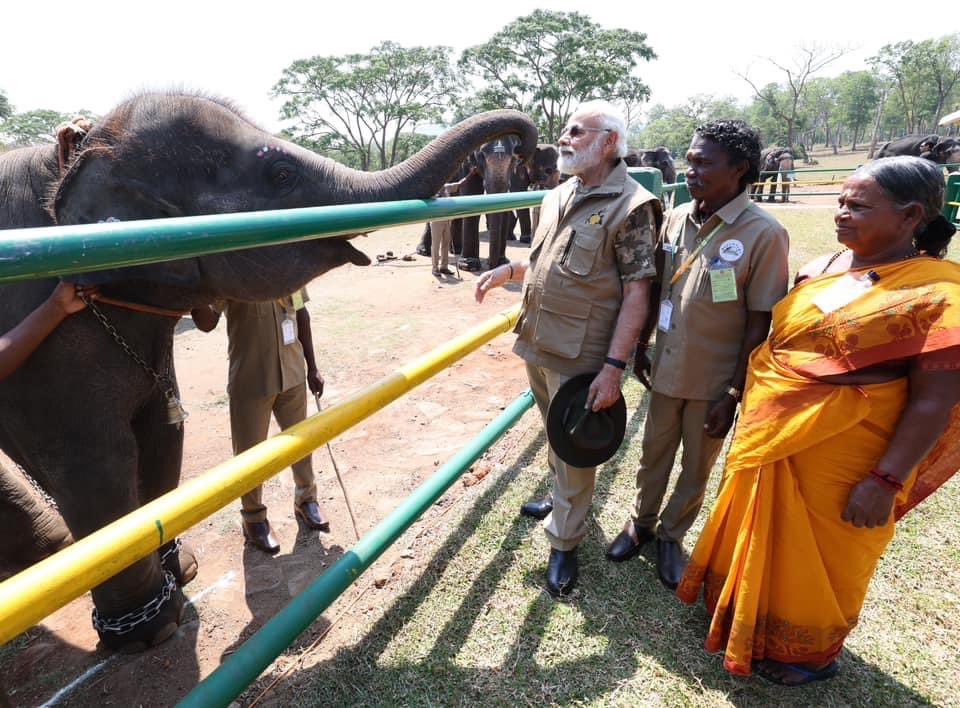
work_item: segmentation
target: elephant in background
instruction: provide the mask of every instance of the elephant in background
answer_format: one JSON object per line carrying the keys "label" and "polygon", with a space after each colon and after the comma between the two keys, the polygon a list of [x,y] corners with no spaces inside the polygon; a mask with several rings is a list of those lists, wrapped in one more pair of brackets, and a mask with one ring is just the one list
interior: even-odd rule
{"label": "elephant in background", "polygon": [[[61,177],[57,175],[50,191],[49,216],[58,225],[159,218],[432,197],[447,179],[450,168],[483,144],[514,133],[519,155],[532,155],[538,133],[530,118],[516,111],[494,111],[476,115],[452,128],[403,163],[384,171],[369,173],[353,170],[263,131],[226,102],[200,95],[168,93],[138,95],[109,112],[83,139]],[[89,307],[65,320],[18,370],[0,383],[0,447],[54,498],[73,537],[81,538],[177,486],[184,443],[182,426],[168,422],[168,402],[177,395],[173,357],[173,335],[177,317],[139,312],[102,302],[96,306],[134,352],[162,377],[159,382],[117,344]],[[184,312],[222,298],[256,302],[285,296],[326,271],[346,263],[369,265],[368,257],[342,236],[77,275],[69,281],[100,284],[101,293],[111,299]],[[105,647],[134,652],[161,642],[177,630],[184,598],[169,567],[155,551],[92,590],[100,639]],[[0,331],[8,331],[49,296],[57,281],[49,278],[0,285]],[[118,619],[159,599],[156,612],[128,632],[120,632]],[[2,229],[34,224],[21,216],[4,204]],[[10,534],[10,517],[0,517],[0,537]],[[11,194],[9,184],[0,183],[0,193]],[[176,556],[171,538],[165,546]]]}
{"label": "elephant in background", "polygon": [[772,146],[764,149],[761,153],[760,176],[757,183],[751,186],[751,196],[757,201],[762,201],[765,186],[767,181],[771,181],[768,202],[774,202],[778,175],[781,183],[781,201],[785,203],[789,200],[790,184],[793,180],[794,156],[790,148]]}
{"label": "elephant in background", "polygon": [[[960,163],[960,140],[952,137],[942,137],[935,134],[927,135],[909,135],[884,143],[876,153],[876,160],[885,157],[905,155],[920,156],[942,165]],[[948,172],[953,173],[957,171],[958,167],[948,167]]]}

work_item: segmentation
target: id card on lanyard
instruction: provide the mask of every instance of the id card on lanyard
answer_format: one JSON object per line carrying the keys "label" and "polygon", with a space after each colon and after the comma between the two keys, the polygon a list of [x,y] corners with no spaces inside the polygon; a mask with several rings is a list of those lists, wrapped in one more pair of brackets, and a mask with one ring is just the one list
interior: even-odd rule
{"label": "id card on lanyard", "polygon": [[[666,297],[661,301],[658,322],[658,329],[665,332],[669,330],[671,325],[673,306],[671,299],[673,287],[679,279],[690,267],[717,233],[723,229],[724,222],[720,221],[700,242],[672,275]],[[673,265],[676,254],[679,248],[686,222],[684,217],[681,223],[673,244],[665,240],[663,247],[664,251],[670,254],[671,265]]]}

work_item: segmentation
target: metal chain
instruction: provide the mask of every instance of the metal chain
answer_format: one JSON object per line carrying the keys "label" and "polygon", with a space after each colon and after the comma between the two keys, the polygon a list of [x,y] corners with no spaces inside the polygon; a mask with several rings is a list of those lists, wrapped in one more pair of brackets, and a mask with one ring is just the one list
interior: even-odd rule
{"label": "metal chain", "polygon": [[161,553],[160,559],[161,565],[165,562],[167,558],[174,554],[180,552],[182,545],[182,541],[178,538],[174,541],[173,545],[162,554]]}
{"label": "metal chain", "polygon": [[152,620],[158,616],[162,607],[171,597],[176,587],[176,581],[174,575],[169,571],[164,572],[164,585],[159,594],[141,607],[117,618],[105,619],[101,618],[96,608],[92,611],[92,622],[95,629],[100,633],[109,633],[121,635],[128,633],[138,626]]}
{"label": "metal chain", "polygon": [[84,297],[83,299],[87,306],[101,324],[122,349],[129,356],[154,379],[158,386],[168,398],[176,398],[173,386],[168,374],[162,375],[148,365],[146,361],[135,352],[117,330],[106,318],[90,299]]}

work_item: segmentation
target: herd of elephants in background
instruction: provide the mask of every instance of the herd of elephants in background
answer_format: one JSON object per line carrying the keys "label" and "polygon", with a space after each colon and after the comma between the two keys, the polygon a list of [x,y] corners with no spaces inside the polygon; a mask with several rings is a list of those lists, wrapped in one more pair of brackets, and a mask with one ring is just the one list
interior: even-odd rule
{"label": "herd of elephants in background", "polygon": [[[564,177],[557,168],[558,151],[555,145],[538,143],[533,157],[526,163],[514,154],[515,138],[509,137],[488,143],[467,157],[451,177],[451,181],[466,180],[460,188],[459,195],[497,194],[554,188]],[[536,210],[523,209],[486,215],[489,252],[486,267],[491,269],[508,261],[505,255],[506,243],[514,238],[516,224],[520,226],[519,242],[529,243],[536,228]],[[751,197],[762,202],[766,184],[770,183],[768,201],[773,202],[777,193],[783,203],[788,201],[795,168],[795,151],[788,147],[770,146],[761,151],[760,180],[751,187]],[[900,155],[922,156],[943,165],[960,164],[960,139],[933,135],[906,136],[884,143],[875,155],[879,158]],[[451,251],[459,256],[458,267],[470,271],[478,271],[484,268],[479,251],[480,239],[479,216],[452,220]],[[677,171],[669,148],[661,146],[648,149],[630,147],[624,159],[628,166],[656,168],[661,172],[663,185],[677,183]],[[428,223],[416,251],[422,255],[430,255],[431,238],[430,228]],[[775,192],[779,178],[780,190]],[[953,173],[957,167],[947,167]]]}
{"label": "herd of elephants in background", "polygon": [[[94,125],[79,121],[60,127],[55,144],[14,150],[0,155],[0,229],[188,216],[434,197],[450,180],[470,174],[461,195],[552,188],[559,182],[556,145],[539,144],[536,125],[523,113],[504,109],[477,114],[452,127],[406,161],[378,173],[354,170],[259,129],[226,103],[203,95],[146,92],[121,104]],[[124,350],[89,309],[65,320],[18,370],[0,383],[0,448],[56,501],[59,512],[44,504],[17,472],[0,468],[0,556],[22,568],[170,491],[179,484],[184,430],[167,420],[168,395],[147,370]],[[287,295],[327,271],[345,263],[369,265],[369,258],[340,237],[88,273],[69,279],[98,285],[112,299],[185,312],[223,298],[259,302]],[[182,619],[184,571],[194,560],[190,550],[169,539],[163,546],[92,590],[101,641],[109,648],[136,652],[171,637]],[[132,350],[177,390],[172,357],[176,318],[101,305],[102,312]],[[48,298],[58,280],[47,278],[0,285],[0,332],[8,332]],[[535,230],[529,213],[488,216],[489,268],[503,262],[506,242],[518,218],[524,238]],[[480,269],[478,216],[457,220],[453,240],[463,268]],[[630,151],[629,163],[661,169],[664,183],[677,182],[672,155],[664,148]],[[762,169],[787,175],[793,168],[793,154],[786,148],[768,148]],[[926,156],[940,163],[960,162],[960,141],[945,137]],[[918,136],[886,143],[879,154],[920,154]],[[120,634],[109,621],[133,613],[137,625]],[[169,598],[156,603],[173,582]]]}

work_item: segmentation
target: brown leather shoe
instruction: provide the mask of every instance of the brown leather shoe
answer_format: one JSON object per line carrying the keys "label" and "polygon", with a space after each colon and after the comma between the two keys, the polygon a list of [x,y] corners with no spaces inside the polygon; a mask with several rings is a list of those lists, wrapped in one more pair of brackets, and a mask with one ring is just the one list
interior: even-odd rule
{"label": "brown leather shoe", "polygon": [[254,546],[272,555],[278,553],[280,549],[279,542],[273,534],[268,520],[260,522],[249,522],[244,520],[242,525],[245,539]]}
{"label": "brown leather shoe", "polygon": [[324,531],[329,531],[330,525],[328,520],[324,515],[319,505],[316,501],[307,501],[300,505],[295,505],[295,514],[300,517],[309,528]]}

